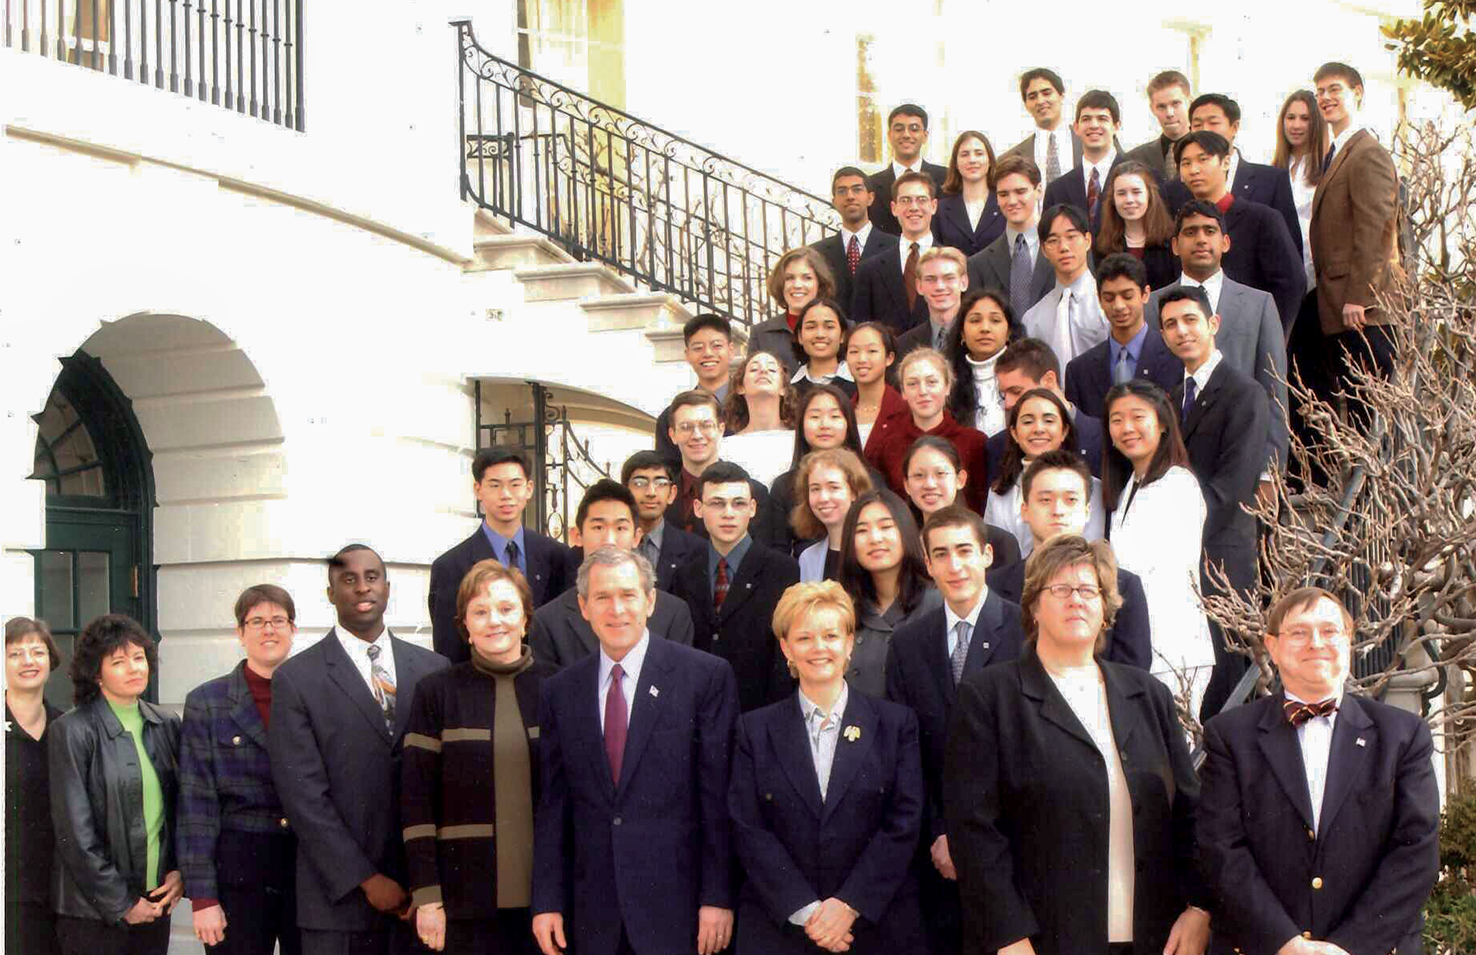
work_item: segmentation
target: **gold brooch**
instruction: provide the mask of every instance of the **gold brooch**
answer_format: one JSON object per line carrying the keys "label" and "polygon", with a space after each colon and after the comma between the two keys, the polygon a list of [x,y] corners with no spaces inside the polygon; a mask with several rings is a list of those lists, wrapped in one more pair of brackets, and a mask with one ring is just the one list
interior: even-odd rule
{"label": "gold brooch", "polygon": [[844,728],[843,734],[846,739],[851,742],[855,742],[860,738],[861,732],[860,727],[855,725],[851,725]]}

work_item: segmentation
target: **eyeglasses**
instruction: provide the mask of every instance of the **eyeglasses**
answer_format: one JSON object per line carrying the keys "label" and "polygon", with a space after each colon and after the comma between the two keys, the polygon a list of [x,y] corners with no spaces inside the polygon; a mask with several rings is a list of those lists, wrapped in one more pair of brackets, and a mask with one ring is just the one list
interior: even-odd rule
{"label": "eyeglasses", "polygon": [[634,490],[643,491],[652,487],[659,491],[664,491],[669,489],[674,483],[666,478],[657,478],[653,479],[642,477],[631,478],[630,487]]}
{"label": "eyeglasses", "polygon": [[932,197],[928,196],[900,196],[893,199],[894,202],[905,208],[916,206],[920,207],[924,207],[930,204],[934,201]]}
{"label": "eyeglasses", "polygon": [[1289,645],[1295,647],[1302,647],[1310,644],[1314,635],[1319,636],[1324,644],[1339,645],[1348,642],[1349,635],[1340,627],[1329,625],[1317,628],[1303,627],[1293,627],[1282,631],[1277,635]]}
{"label": "eyeglasses", "polygon": [[690,437],[695,431],[707,435],[715,434],[717,430],[717,422],[710,421],[688,422],[684,422],[674,427],[677,433],[685,437]]}
{"label": "eyeglasses", "polygon": [[1058,235],[1052,235],[1046,238],[1043,243],[1045,247],[1054,249],[1060,246],[1063,242],[1074,243],[1085,237],[1085,233],[1075,230],[1068,230]]}
{"label": "eyeglasses", "polygon": [[1101,591],[1099,587],[1091,585],[1081,585],[1055,584],[1046,587],[1045,590],[1058,600],[1068,600],[1073,593],[1077,595],[1084,601],[1091,601],[1099,598]]}
{"label": "eyeglasses", "polygon": [[248,618],[245,622],[245,628],[254,631],[260,632],[265,630],[269,624],[276,631],[284,631],[292,624],[287,616],[276,616],[270,618],[256,617]]}

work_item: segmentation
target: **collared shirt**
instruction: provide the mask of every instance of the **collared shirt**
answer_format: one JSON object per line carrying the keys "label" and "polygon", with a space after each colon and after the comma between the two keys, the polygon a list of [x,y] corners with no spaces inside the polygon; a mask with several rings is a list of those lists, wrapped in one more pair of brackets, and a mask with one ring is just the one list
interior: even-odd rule
{"label": "collared shirt", "polygon": [[1185,372],[1185,380],[1192,378],[1196,386],[1196,402],[1206,387],[1210,378],[1224,356],[1216,347],[1205,362],[1194,373]]}
{"label": "collared shirt", "polygon": [[601,645],[599,653],[597,692],[597,703],[602,733],[604,729],[606,699],[612,682],[612,669],[618,661],[623,671],[621,688],[626,704],[627,727],[635,702],[635,691],[638,685],[640,673],[650,641],[649,630],[645,630],[639,640],[620,661],[611,660]]}
{"label": "collared shirt", "polygon": [[838,378],[855,383],[854,379],[845,361],[841,360],[838,365],[836,371],[828,375],[814,375],[811,371],[808,363],[802,364],[791,378],[791,383],[797,383],[804,379],[815,384],[828,384]]}
{"label": "collared shirt", "polygon": [[941,351],[940,341],[946,341],[946,337],[954,322],[950,321],[940,324],[929,315],[929,339],[926,347],[931,347]]}
{"label": "collared shirt", "polygon": [[1234,183],[1240,160],[1240,153],[1238,148],[1232,148],[1229,157],[1229,164],[1226,177],[1226,185],[1227,191],[1233,191]]}
{"label": "collared shirt", "polygon": [[517,555],[516,568],[527,577],[527,551],[525,541],[524,528],[520,525],[517,530],[511,538],[507,538],[496,531],[484,520],[482,527],[485,535],[493,550],[495,558],[505,566],[508,566],[507,555],[507,544],[509,540],[515,543],[517,548]]}
{"label": "collared shirt", "polygon": [[857,232],[850,232],[843,225],[840,229],[840,234],[842,251],[845,252],[849,247],[850,242],[853,237],[857,240],[859,247],[863,252],[872,230],[872,225],[869,220]]}
{"label": "collared shirt", "polygon": [[977,622],[989,592],[987,584],[981,591],[978,601],[966,617],[959,617],[945,601],[944,607],[945,611],[946,643],[947,659],[951,659],[957,644],[957,624],[962,620],[969,624],[970,640],[977,629]]}
{"label": "collared shirt", "polygon": [[[1337,712],[1329,715],[1311,718],[1296,728],[1306,778],[1311,799],[1314,831],[1320,831],[1320,819],[1329,763],[1331,743]],[[1318,702],[1304,700],[1287,691],[1285,699],[1307,704]],[[1343,695],[1340,690],[1335,696],[1340,706]]]}
{"label": "collared shirt", "polygon": [[1047,131],[1037,127],[1033,135],[1034,160],[1043,177],[1046,175],[1050,136],[1056,136],[1059,166],[1063,174],[1070,170],[1075,163],[1070,127],[1062,120],[1054,131]]}
{"label": "collared shirt", "polygon": [[797,695],[806,730],[822,800],[826,798],[830,776],[849,693],[847,683],[842,681],[841,691],[829,712],[807,698],[801,689]]}
{"label": "collared shirt", "polygon": [[1359,131],[1365,128],[1355,116],[1341,135],[1337,135],[1333,140],[1331,144],[1334,160],[1338,154],[1346,145],[1349,139]]}
{"label": "collared shirt", "polygon": [[[899,260],[901,270],[905,273],[906,264],[911,248],[912,241],[903,236],[899,241]],[[932,233],[926,233],[917,240],[919,258],[934,245]]]}
{"label": "collared shirt", "polygon": [[[1054,288],[1027,312],[1022,323],[1027,336],[1044,340],[1053,350],[1063,368],[1073,359],[1109,337],[1109,325],[1101,312],[1095,280],[1089,269],[1084,269],[1079,277],[1069,286],[1062,286],[1058,279]],[[1059,323],[1062,300],[1068,289],[1072,296],[1069,325],[1064,326]]]}
{"label": "collared shirt", "polygon": [[654,554],[659,555],[664,538],[665,522],[664,518],[658,520],[654,527],[649,531],[644,533],[642,537],[642,547],[649,546]]}
{"label": "collared shirt", "polygon": [[719,554],[715,547],[709,542],[709,550],[708,571],[710,590],[715,589],[719,561],[725,559],[728,566],[728,579],[730,586],[736,577],[739,567],[752,545],[752,537],[746,534],[733,547],[726,556]]}
{"label": "collared shirt", "polygon": [[1018,231],[1007,225],[1005,231],[1006,242],[1009,253],[1013,256],[1018,236],[1025,236],[1026,244],[1033,265],[1040,253],[1040,244],[1038,231],[1034,228],[1023,231]]}
{"label": "collared shirt", "polygon": [[923,159],[920,154],[911,166],[905,166],[899,163],[894,159],[892,163],[892,167],[894,174],[894,180],[899,179],[904,175],[910,172],[922,172]]}
{"label": "collared shirt", "polygon": [[1224,273],[1221,268],[1202,282],[1195,280],[1186,273],[1181,275],[1179,284],[1184,287],[1202,287],[1208,296],[1212,310],[1217,314],[1221,294],[1225,277]]}
{"label": "collared shirt", "polygon": [[1109,345],[1109,370],[1116,369],[1120,354],[1125,349],[1129,357],[1129,363],[1135,374],[1140,359],[1143,346],[1147,336],[1148,328],[1146,323],[1141,326],[1136,334],[1125,344],[1121,344],[1109,333],[1108,341]]}
{"label": "collared shirt", "polygon": [[363,640],[335,625],[333,632],[373,696],[375,692],[372,673],[374,663],[369,660],[368,650],[371,645],[379,647],[380,651],[377,663],[387,673],[389,682],[398,684],[389,628],[385,626],[373,642]]}
{"label": "collared shirt", "polygon": [[1105,192],[1108,175],[1117,156],[1117,151],[1114,147],[1098,162],[1092,163],[1083,154],[1082,165],[1083,185],[1084,191],[1089,192],[1092,170],[1096,169],[1098,173],[1098,187],[1101,192]]}

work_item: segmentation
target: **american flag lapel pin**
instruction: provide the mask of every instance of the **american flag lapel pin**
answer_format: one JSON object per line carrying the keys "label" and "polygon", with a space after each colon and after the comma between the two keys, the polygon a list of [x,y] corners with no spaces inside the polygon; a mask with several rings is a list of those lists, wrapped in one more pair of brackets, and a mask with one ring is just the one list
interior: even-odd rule
{"label": "american flag lapel pin", "polygon": [[649,691],[651,696],[655,698],[659,697],[659,688],[653,685],[649,687]]}
{"label": "american flag lapel pin", "polygon": [[1358,737],[1355,742],[1357,746],[1362,747],[1366,747],[1366,740],[1362,737]]}

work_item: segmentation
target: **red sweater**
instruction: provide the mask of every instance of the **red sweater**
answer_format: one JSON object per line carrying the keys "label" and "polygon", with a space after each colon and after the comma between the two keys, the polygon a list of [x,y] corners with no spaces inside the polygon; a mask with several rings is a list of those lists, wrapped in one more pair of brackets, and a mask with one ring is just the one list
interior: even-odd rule
{"label": "red sweater", "polygon": [[866,457],[885,475],[892,490],[907,500],[904,467],[905,457],[913,442],[925,435],[941,437],[951,442],[958,451],[968,478],[965,490],[966,503],[977,512],[982,513],[988,491],[988,479],[986,458],[986,436],[976,429],[958,424],[945,409],[942,422],[929,432],[919,428],[910,414],[892,420],[885,436],[879,438],[874,430],[866,448]]}

